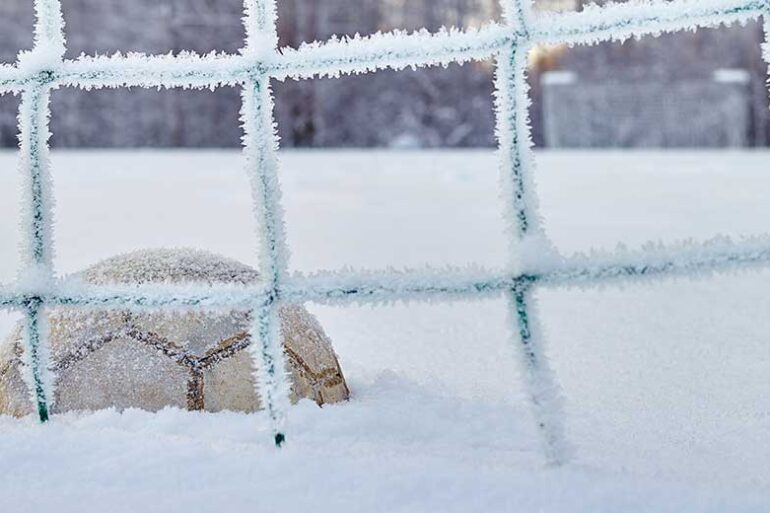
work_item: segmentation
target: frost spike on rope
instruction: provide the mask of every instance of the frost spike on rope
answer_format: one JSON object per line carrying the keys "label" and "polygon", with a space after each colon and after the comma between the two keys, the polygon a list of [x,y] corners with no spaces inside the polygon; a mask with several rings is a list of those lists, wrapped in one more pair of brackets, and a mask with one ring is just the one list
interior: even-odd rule
{"label": "frost spike on rope", "polygon": [[[296,273],[282,282],[281,297],[284,303],[318,302],[328,304],[384,304],[399,300],[429,301],[489,297],[511,288],[520,279],[536,281],[540,287],[598,287],[615,283],[677,277],[694,278],[708,277],[720,273],[765,268],[770,264],[770,237],[754,237],[735,242],[725,238],[716,238],[704,243],[690,243],[667,246],[646,247],[641,251],[586,255],[548,261],[526,262],[526,272],[521,274],[500,270],[448,267],[422,269],[373,271],[320,272],[308,275]],[[145,309],[232,309],[245,310],[268,301],[269,291],[262,286],[186,286],[96,287],[73,283],[61,282],[42,295],[39,291],[0,286],[0,307],[23,310],[31,299],[40,298],[46,305],[85,308],[117,308],[141,311]]]}
{"label": "frost spike on rope", "polygon": [[533,25],[532,10],[532,5],[530,0],[501,0],[501,8],[504,21],[505,20],[506,26],[509,30],[513,30],[521,38],[527,39],[530,37],[529,28]]}
{"label": "frost spike on rope", "polygon": [[36,282],[47,282],[52,276],[53,247],[51,230],[53,202],[48,154],[48,128],[50,93],[48,84],[43,82],[22,92],[19,117],[20,137],[20,169],[25,186],[23,215],[24,241],[23,259],[26,266],[27,279],[31,279]]}
{"label": "frost spike on rope", "polygon": [[[249,348],[255,363],[258,392],[261,392],[265,410],[270,421],[275,445],[279,447],[285,442],[285,425],[289,394],[279,315],[282,283],[285,277],[288,254],[284,234],[284,224],[280,199],[276,155],[277,138],[275,132],[269,77],[262,72],[245,83],[243,94],[242,118],[244,130],[244,147],[251,186],[258,229],[259,261],[261,275],[268,285],[267,300],[254,309],[250,335],[253,342]],[[245,55],[251,54],[267,41],[277,42],[274,0],[245,0],[244,7],[246,15],[244,21],[247,33]]]}
{"label": "frost spike on rope", "polygon": [[[543,237],[533,183],[528,111],[529,101],[526,79],[526,72],[529,46],[520,40],[514,42],[499,55],[496,73],[497,129],[500,147],[501,177],[511,251],[517,257],[524,239]],[[549,365],[542,343],[533,291],[534,281],[521,278],[506,293],[509,311],[517,327],[518,347],[523,363],[523,372],[534,415],[543,442],[548,464],[559,465],[566,462],[568,450],[563,431],[559,389]],[[529,33],[527,17],[529,0],[512,0],[505,11],[511,28],[525,34]],[[520,266],[516,257],[511,263],[513,268]]]}
{"label": "frost spike on rope", "polygon": [[[33,50],[20,55],[18,65],[33,75],[33,82],[23,91],[19,114],[20,138],[20,169],[26,186],[23,224],[25,240],[23,280],[32,281],[34,287],[38,289],[47,287],[54,280],[53,265],[52,211],[53,207],[48,149],[50,108],[50,90],[54,71],[64,57],[65,47],[63,32],[63,19],[59,0],[35,0],[34,5],[36,15]],[[49,419],[52,394],[52,380],[49,376],[48,361],[49,352],[44,301],[38,296],[30,298],[25,306],[26,324],[24,359],[28,369],[28,386],[41,423]]]}
{"label": "frost spike on rope", "polygon": [[53,57],[60,61],[64,56],[66,45],[63,31],[64,27],[63,15],[61,9],[60,0],[35,0],[34,5],[35,9],[36,19],[34,30],[35,34],[35,51],[47,52],[51,52]]}
{"label": "frost spike on rope", "polygon": [[47,339],[46,332],[40,324],[45,323],[42,299],[35,298],[29,301],[25,310],[25,331],[24,335],[26,342],[24,361],[28,369],[26,373],[31,373],[31,380],[27,379],[32,396],[40,422],[45,424],[49,419],[49,405],[46,384],[42,376],[43,368],[43,359],[41,353]]}
{"label": "frost spike on rope", "polygon": [[588,4],[581,12],[539,13],[534,19],[529,38],[530,42],[538,44],[593,44],[603,41],[621,41],[632,37],[657,36],[663,33],[711,27],[738,22],[744,22],[761,16],[766,10],[766,0],[640,0],[635,2],[615,3],[602,6]]}
{"label": "frost spike on rope", "polygon": [[243,93],[243,107],[245,142],[249,172],[255,204],[260,248],[259,260],[261,275],[268,285],[267,300],[256,308],[251,331],[252,340],[260,342],[251,345],[250,350],[255,359],[257,374],[257,381],[271,425],[275,442],[279,447],[285,440],[285,425],[288,396],[288,389],[278,313],[281,300],[281,286],[285,271],[285,250],[283,234],[283,222],[278,199],[279,195],[273,143],[275,136],[273,132],[269,82],[265,77],[247,85]]}
{"label": "frost spike on rope", "polygon": [[[20,132],[20,169],[25,186],[22,231],[24,238],[23,264],[25,268],[20,278],[32,281],[36,286],[51,281],[51,239],[50,235],[51,217],[49,172],[46,153],[49,92],[45,84],[26,90],[22,95],[19,118]],[[26,382],[41,423],[49,419],[49,405],[47,385],[47,338],[42,328],[44,302],[38,297],[26,298],[24,311],[26,319],[24,360],[28,370]]]}
{"label": "frost spike on rope", "polygon": [[[588,44],[609,40],[622,40],[631,37],[745,21],[759,17],[767,11],[766,0],[673,0],[669,1],[649,1],[586,7],[582,12],[548,13],[532,14],[528,34],[492,23],[478,29],[440,31],[435,34],[394,32],[353,39],[305,45],[299,49],[285,48],[278,52],[269,44],[251,46],[250,55],[200,56],[192,53],[176,56],[146,56],[135,54],[111,57],[86,57],[75,60],[65,60],[54,77],[55,84],[89,88],[112,87],[217,87],[244,83],[256,68],[274,78],[306,78],[372,71],[379,69],[393,69],[486,59],[494,56],[516,38],[535,44]],[[0,92],[17,92],[29,86],[31,76],[16,67],[0,65]],[[247,32],[253,42],[264,36],[256,28],[252,18],[273,21],[271,13],[262,10],[256,0],[247,0],[246,11],[257,13],[247,18]],[[514,0],[505,0],[504,8],[508,11]],[[275,41],[273,32],[263,43]]]}

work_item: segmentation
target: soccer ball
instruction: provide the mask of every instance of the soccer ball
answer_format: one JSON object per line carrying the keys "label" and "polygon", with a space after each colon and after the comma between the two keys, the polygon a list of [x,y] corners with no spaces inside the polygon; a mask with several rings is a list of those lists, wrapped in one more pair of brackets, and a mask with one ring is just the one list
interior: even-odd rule
{"label": "soccer ball", "polygon": [[[255,386],[253,358],[246,349],[252,342],[248,334],[250,313],[246,311],[118,311],[57,307],[48,312],[52,370],[55,376],[54,411],[139,408],[154,411],[170,406],[214,412],[224,410],[251,412],[260,408],[260,398]],[[201,251],[183,250],[152,250],[131,253],[106,260],[82,272],[80,276],[86,283],[107,286],[151,283],[253,284],[259,281],[259,273],[244,264]],[[300,305],[285,305],[278,310],[293,402],[306,397],[321,405],[349,399],[349,391],[331,342],[316,319]],[[0,350],[0,414],[25,415],[34,411],[30,393],[24,379],[22,329],[20,325]]]}

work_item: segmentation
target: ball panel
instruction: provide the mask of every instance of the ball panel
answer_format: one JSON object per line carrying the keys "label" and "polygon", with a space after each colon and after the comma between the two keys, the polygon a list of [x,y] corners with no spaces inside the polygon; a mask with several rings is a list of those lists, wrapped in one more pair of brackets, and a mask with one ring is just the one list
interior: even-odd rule
{"label": "ball panel", "polygon": [[121,409],[134,408],[156,411],[168,406],[185,408],[187,404],[187,385],[190,375],[187,369],[149,347],[127,337],[122,337],[108,343],[76,364],[59,372],[56,389],[54,412],[77,410],[93,410],[109,407]]}
{"label": "ball panel", "polygon": [[204,372],[204,389],[205,411],[216,412],[226,410],[252,412],[261,408],[261,403],[256,391],[256,383],[253,370],[252,358],[247,351],[241,351],[235,355],[219,362]]}

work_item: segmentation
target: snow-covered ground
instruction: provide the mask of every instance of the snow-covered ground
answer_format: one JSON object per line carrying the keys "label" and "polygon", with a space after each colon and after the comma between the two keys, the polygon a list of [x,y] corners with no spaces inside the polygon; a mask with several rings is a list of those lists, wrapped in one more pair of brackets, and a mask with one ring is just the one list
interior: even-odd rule
{"label": "snow-covered ground", "polygon": [[[596,289],[542,290],[540,299],[550,358],[565,393],[568,435],[576,448],[574,462],[560,469],[545,469],[520,381],[502,299],[367,307],[311,306],[334,341],[354,394],[351,403],[320,409],[308,403],[292,408],[288,444],[280,452],[271,447],[262,417],[233,414],[114,412],[63,416],[42,427],[30,419],[0,419],[0,511],[450,511],[767,511],[770,506],[770,395],[770,272],[751,271],[695,280],[678,279]],[[506,259],[495,159],[491,151],[398,153],[368,152],[307,152],[282,154],[282,174],[292,269],[372,268],[475,263],[497,269]],[[770,153],[546,153],[538,156],[538,185],[549,236],[563,252],[693,238],[770,232]],[[139,247],[198,246],[253,264],[256,248],[247,181],[236,152],[55,153],[54,172],[57,194],[57,268],[66,275],[108,256]],[[16,271],[18,181],[12,152],[0,155],[0,283],[12,280]],[[0,337],[9,331],[14,316],[0,313]]]}

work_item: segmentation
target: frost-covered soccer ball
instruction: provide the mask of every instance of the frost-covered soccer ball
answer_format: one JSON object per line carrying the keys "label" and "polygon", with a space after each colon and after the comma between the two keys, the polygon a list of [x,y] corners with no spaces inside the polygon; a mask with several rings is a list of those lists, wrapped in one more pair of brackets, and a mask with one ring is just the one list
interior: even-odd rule
{"label": "frost-covered soccer ball", "polygon": [[[155,411],[168,406],[207,411],[233,410],[250,412],[260,408],[260,399],[255,387],[253,360],[246,348],[252,343],[248,334],[250,313],[245,311],[183,312],[104,311],[57,307],[49,312],[50,363],[56,377],[53,411],[138,408]],[[102,262],[80,273],[81,280],[94,285],[121,285],[153,283],[252,284],[259,280],[258,273],[246,265],[202,251],[178,250],[152,250],[121,255]],[[281,328],[293,399],[308,398],[322,404],[347,400],[349,392],[331,342],[316,319],[301,306],[287,305],[280,308]],[[25,415],[33,411],[29,390],[24,380],[22,329],[20,325],[0,349],[0,414]]]}

